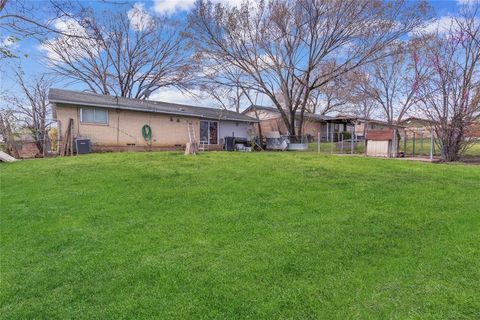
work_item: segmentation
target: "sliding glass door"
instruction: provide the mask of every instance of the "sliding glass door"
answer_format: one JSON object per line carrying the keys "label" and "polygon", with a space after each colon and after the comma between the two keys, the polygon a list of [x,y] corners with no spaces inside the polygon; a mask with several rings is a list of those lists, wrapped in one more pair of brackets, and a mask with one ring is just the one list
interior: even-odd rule
{"label": "sliding glass door", "polygon": [[216,121],[200,121],[200,141],[203,142],[210,144],[218,144],[218,122]]}

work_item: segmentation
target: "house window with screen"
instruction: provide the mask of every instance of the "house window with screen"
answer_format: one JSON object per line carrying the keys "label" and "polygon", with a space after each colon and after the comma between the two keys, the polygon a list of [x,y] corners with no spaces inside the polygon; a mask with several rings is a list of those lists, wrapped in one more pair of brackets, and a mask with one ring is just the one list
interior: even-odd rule
{"label": "house window with screen", "polygon": [[210,144],[218,144],[218,122],[214,121],[200,121],[200,141],[203,142]]}
{"label": "house window with screen", "polygon": [[108,112],[106,109],[100,108],[88,108],[82,107],[80,111],[80,121],[83,123],[105,124],[108,124]]}

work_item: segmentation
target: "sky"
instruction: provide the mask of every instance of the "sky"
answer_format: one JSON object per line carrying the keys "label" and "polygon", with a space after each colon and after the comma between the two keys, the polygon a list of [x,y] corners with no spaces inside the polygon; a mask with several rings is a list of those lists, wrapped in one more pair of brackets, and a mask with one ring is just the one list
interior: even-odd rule
{"label": "sky", "polygon": [[[12,93],[16,92],[16,85],[14,79],[14,70],[20,66],[28,79],[32,79],[44,73],[50,72],[45,62],[45,58],[48,53],[42,46],[38,40],[31,38],[20,39],[17,43],[10,44],[7,39],[8,35],[4,30],[0,30],[0,42],[9,46],[20,57],[16,59],[7,59],[9,62],[0,61],[0,90]],[[127,3],[120,5],[108,5],[108,9],[112,10],[123,10],[127,11],[134,6],[142,10],[149,15],[168,15],[180,19],[185,19],[188,12],[194,5],[195,0],[156,0],[146,1],[139,0],[135,1],[124,1]],[[433,29],[438,25],[448,27],[451,17],[457,14],[460,6],[468,4],[469,0],[439,0],[429,2],[433,9],[437,20],[428,22],[427,27]],[[207,99],[197,100],[174,89],[165,88],[151,94],[150,99],[176,103],[215,107],[214,101]],[[53,87],[82,91],[86,87],[81,84],[77,84],[56,80]],[[90,7],[94,10],[101,11],[105,9],[107,5],[103,2],[99,1],[82,1],[83,6]],[[242,0],[212,0],[215,2],[227,3],[231,5],[236,5],[242,2]],[[261,96],[256,104],[265,105],[269,105],[269,102]],[[48,19],[48,13],[44,12],[39,12],[39,19]],[[54,24],[56,27],[61,28],[61,24]],[[41,4],[40,1],[35,4]]]}

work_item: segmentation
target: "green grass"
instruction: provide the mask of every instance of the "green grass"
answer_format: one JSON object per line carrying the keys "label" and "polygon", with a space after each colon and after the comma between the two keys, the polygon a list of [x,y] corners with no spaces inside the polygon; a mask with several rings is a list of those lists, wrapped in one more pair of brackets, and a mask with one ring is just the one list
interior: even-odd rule
{"label": "green grass", "polygon": [[1,197],[1,255],[0,309],[2,319],[121,319],[155,318],[160,319],[309,319],[480,319],[480,313],[480,170],[480,166],[432,164],[404,161],[318,155],[311,153],[211,153],[187,157],[177,153],[120,153],[25,161],[0,165]]}

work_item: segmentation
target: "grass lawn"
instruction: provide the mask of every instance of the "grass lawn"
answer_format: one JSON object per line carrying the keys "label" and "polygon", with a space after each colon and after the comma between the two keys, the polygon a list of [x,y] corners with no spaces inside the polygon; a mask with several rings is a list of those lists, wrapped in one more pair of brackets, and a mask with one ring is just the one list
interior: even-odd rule
{"label": "grass lawn", "polygon": [[0,165],[1,197],[1,255],[0,309],[2,319],[64,319],[68,318],[129,319],[148,318],[167,319],[198,318],[237,319],[307,318],[318,319],[376,318],[381,319],[480,319],[480,166],[431,164],[404,161],[321,155],[313,153],[210,153],[187,157],[179,153],[120,153],[25,161]]}

